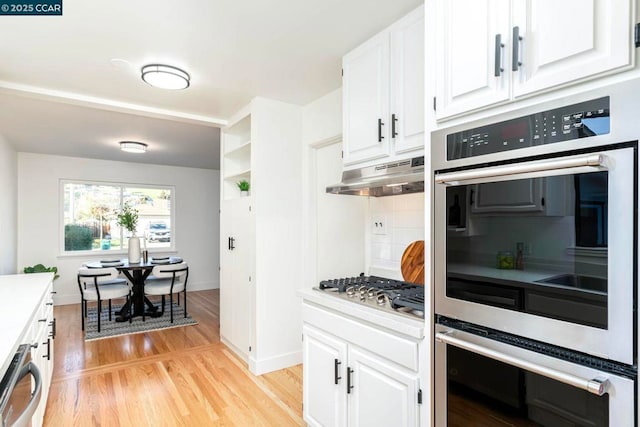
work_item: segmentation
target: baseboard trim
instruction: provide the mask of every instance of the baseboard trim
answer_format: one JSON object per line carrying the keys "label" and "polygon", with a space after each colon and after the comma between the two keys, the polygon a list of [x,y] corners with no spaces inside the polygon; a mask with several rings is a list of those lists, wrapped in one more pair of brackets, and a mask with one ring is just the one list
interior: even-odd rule
{"label": "baseboard trim", "polygon": [[252,373],[256,375],[261,375],[270,372],[294,366],[302,363],[302,350],[279,355],[270,358],[258,360],[252,356],[249,357],[249,368]]}

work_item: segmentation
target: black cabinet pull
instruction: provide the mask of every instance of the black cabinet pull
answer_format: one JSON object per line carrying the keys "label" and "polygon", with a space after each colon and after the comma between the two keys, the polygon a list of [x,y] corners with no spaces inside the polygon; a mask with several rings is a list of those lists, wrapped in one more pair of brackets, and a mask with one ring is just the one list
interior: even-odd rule
{"label": "black cabinet pull", "polygon": [[355,388],[354,387],[351,382],[351,374],[355,371],[348,367],[347,368],[347,393],[349,394],[351,393],[351,389]]}
{"label": "black cabinet pull", "polygon": [[382,126],[385,124],[381,121],[383,120],[379,118],[378,121],[378,142],[382,142],[382,139],[384,139],[384,136],[382,136]]}
{"label": "black cabinet pull", "polygon": [[334,359],[334,384],[338,384],[341,378],[339,375],[339,365],[342,363],[337,359],[338,358]]}
{"label": "black cabinet pull", "polygon": [[228,240],[228,249],[231,250],[235,249],[235,239],[233,237],[229,237]]}
{"label": "black cabinet pull", "polygon": [[48,359],[46,360],[51,360],[51,354],[50,341],[52,341],[48,338],[46,343],[42,343],[47,345],[47,354],[42,356],[42,357]]}
{"label": "black cabinet pull", "polygon": [[50,323],[49,325],[51,326],[51,336],[54,340],[55,339],[56,333],[56,319],[54,318]]}
{"label": "black cabinet pull", "polygon": [[398,120],[396,114],[392,114],[392,138],[396,138],[396,137],[398,134],[396,130],[396,123]]}
{"label": "black cabinet pull", "polygon": [[520,42],[522,38],[519,34],[519,26],[513,27],[512,40],[512,71],[517,71],[522,64],[519,60],[519,50]]}
{"label": "black cabinet pull", "polygon": [[504,45],[501,41],[501,34],[496,34],[495,39],[495,47],[494,70],[494,76],[499,77],[504,70],[501,65],[502,61],[502,49]]}

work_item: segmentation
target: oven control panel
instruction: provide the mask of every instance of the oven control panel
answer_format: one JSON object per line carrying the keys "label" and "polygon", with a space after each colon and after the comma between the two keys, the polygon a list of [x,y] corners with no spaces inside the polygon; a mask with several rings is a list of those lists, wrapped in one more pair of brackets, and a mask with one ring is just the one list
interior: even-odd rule
{"label": "oven control panel", "polygon": [[447,135],[447,160],[453,160],[546,144],[555,143],[610,133],[610,101],[608,96],[584,102],[562,107],[480,127],[465,130]]}

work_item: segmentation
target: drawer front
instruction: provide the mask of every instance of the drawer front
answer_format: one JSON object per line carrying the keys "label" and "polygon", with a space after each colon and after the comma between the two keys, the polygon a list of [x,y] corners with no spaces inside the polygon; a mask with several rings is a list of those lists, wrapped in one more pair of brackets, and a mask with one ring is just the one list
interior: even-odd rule
{"label": "drawer front", "polygon": [[353,319],[345,315],[330,311],[305,302],[303,306],[303,321],[358,346],[407,368],[413,371],[418,371],[419,360],[418,353],[418,341],[390,333],[375,325]]}

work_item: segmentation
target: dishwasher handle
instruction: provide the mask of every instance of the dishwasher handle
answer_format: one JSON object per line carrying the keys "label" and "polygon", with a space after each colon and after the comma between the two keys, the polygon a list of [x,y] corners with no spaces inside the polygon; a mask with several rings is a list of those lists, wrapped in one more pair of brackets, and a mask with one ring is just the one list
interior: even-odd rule
{"label": "dishwasher handle", "polygon": [[26,375],[30,374],[34,377],[35,386],[29,402],[22,413],[18,416],[12,425],[12,427],[25,427],[29,425],[34,414],[40,402],[42,393],[42,379],[40,371],[33,362],[30,362],[24,366],[20,372],[19,380],[23,379]]}
{"label": "dishwasher handle", "polygon": [[603,378],[589,379],[582,378],[565,372],[560,371],[525,360],[455,337],[455,331],[451,330],[446,332],[438,332],[435,336],[436,341],[457,347],[510,365],[515,366],[540,375],[572,386],[588,392],[597,396],[601,396],[608,392],[609,385],[609,381]]}

